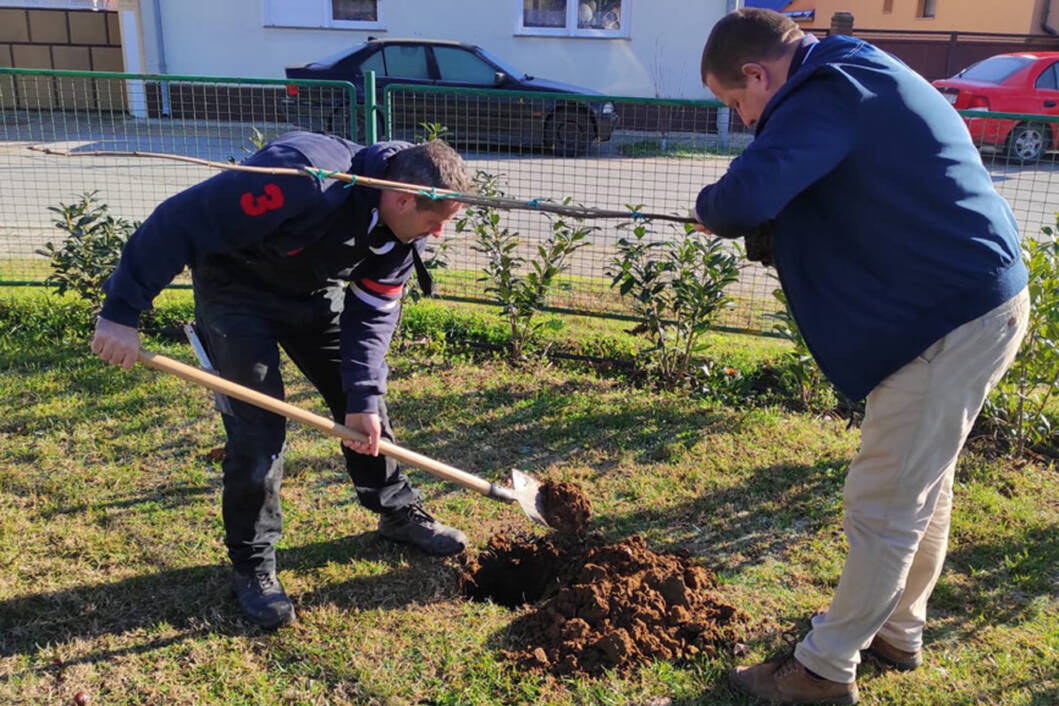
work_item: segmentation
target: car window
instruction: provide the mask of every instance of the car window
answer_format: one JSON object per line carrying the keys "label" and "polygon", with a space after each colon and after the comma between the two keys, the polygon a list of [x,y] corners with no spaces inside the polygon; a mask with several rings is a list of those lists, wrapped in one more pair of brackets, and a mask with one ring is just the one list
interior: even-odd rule
{"label": "car window", "polygon": [[960,78],[991,83],[1001,83],[1010,76],[1032,62],[1031,58],[1010,56],[994,56],[977,63],[956,75]]}
{"label": "car window", "polygon": [[1035,83],[1035,88],[1045,90],[1055,90],[1059,89],[1059,82],[1057,82],[1057,68],[1056,63],[1052,63],[1039,75]]}
{"label": "car window", "polygon": [[366,59],[361,62],[360,67],[360,73],[365,74],[369,71],[374,71],[377,76],[385,76],[386,74],[382,50],[373,53]]}
{"label": "car window", "polygon": [[384,47],[384,54],[387,76],[391,77],[413,79],[429,79],[425,48],[420,45],[392,45]]}
{"label": "car window", "polygon": [[524,72],[518,71],[509,64],[483,49],[479,46],[478,52],[485,57],[502,71],[513,77],[520,77],[524,75]]}
{"label": "car window", "polygon": [[469,51],[452,47],[441,47],[435,46],[434,53],[442,81],[469,83],[479,85],[493,85],[495,81],[495,69]]}
{"label": "car window", "polygon": [[350,56],[361,49],[365,45],[358,45],[351,48],[347,48],[332,54],[322,59],[312,62],[312,64],[326,68],[333,68],[336,64]]}

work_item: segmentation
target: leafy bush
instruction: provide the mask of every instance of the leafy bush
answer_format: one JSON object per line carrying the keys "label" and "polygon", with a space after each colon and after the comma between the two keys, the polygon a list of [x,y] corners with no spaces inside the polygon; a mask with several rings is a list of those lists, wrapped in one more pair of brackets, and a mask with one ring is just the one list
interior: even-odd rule
{"label": "leafy bush", "polygon": [[417,134],[417,142],[429,142],[435,140],[452,141],[455,136],[447,127],[440,123],[426,122],[420,122],[418,125],[422,132]]}
{"label": "leafy bush", "polygon": [[793,344],[793,348],[785,357],[786,364],[781,373],[781,383],[791,382],[798,392],[802,408],[806,410],[828,409],[834,406],[837,400],[834,389],[828,382],[811,354],[796,322],[785,295],[781,288],[773,290],[773,296],[783,306],[781,310],[767,316],[776,321],[771,331]]}
{"label": "leafy bush", "polygon": [[92,316],[96,313],[85,300],[69,295],[60,297],[45,295],[42,290],[18,292],[18,297],[5,294],[0,300],[0,353],[13,349],[52,345],[77,341],[79,346],[90,333]]}
{"label": "leafy bush", "polygon": [[[643,321],[634,331],[646,335],[653,345],[640,354],[646,357],[645,372],[655,376],[663,387],[672,388],[688,379],[692,356],[703,352],[707,346],[701,343],[703,334],[712,326],[718,313],[733,302],[725,293],[725,289],[738,278],[737,254],[725,250],[722,240],[695,230],[688,224],[680,237],[654,240],[650,220],[639,219],[618,227],[632,230],[632,237],[623,237],[617,242],[618,253],[607,273],[623,298],[630,300],[634,313]],[[640,208],[630,206],[630,211],[637,212]]]}
{"label": "leafy bush", "polygon": [[997,439],[1010,444],[1014,456],[1022,456],[1028,447],[1050,447],[1056,441],[1055,413],[1050,406],[1059,378],[1059,245],[1052,227],[1042,227],[1043,238],[1025,241],[1022,255],[1029,271],[1029,291],[1030,308],[1027,332],[1015,361],[1007,374],[998,384],[986,402],[981,420],[992,429]]}
{"label": "leafy bush", "polygon": [[[580,220],[572,222],[560,217],[551,220],[551,235],[537,247],[535,257],[529,260],[517,253],[520,243],[519,234],[502,226],[500,211],[488,207],[476,206],[468,209],[456,224],[456,232],[473,232],[477,239],[471,248],[486,255],[485,275],[478,280],[488,282],[486,290],[501,307],[501,315],[507,322],[510,330],[509,359],[516,363],[523,360],[536,333],[545,325],[561,325],[559,318],[541,322],[537,316],[546,306],[549,293],[557,286],[557,277],[569,268],[568,257],[588,243],[587,236],[596,228],[584,226]],[[479,170],[475,176],[476,191],[483,196],[503,196],[498,177]]]}
{"label": "leafy bush", "polygon": [[53,221],[54,225],[66,234],[60,247],[48,242],[37,253],[49,258],[53,271],[45,281],[56,286],[60,296],[70,290],[89,302],[93,311],[98,311],[104,299],[103,285],[117,265],[125,243],[139,224],[111,215],[107,204],[96,201],[97,191],[83,193],[78,202],[48,208],[58,216]]}

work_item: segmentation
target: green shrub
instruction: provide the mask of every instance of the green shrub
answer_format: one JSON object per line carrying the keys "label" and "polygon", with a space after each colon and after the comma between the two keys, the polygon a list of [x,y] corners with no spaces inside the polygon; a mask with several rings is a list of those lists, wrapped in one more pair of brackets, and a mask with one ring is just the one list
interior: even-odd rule
{"label": "green shrub", "polygon": [[[622,298],[628,300],[641,323],[633,330],[648,337],[652,345],[641,353],[641,368],[667,389],[688,381],[693,356],[701,355],[708,348],[702,336],[713,324],[718,313],[733,302],[724,292],[738,277],[737,255],[726,251],[722,241],[686,226],[680,236],[654,240],[650,220],[639,219],[618,228],[632,228],[632,237],[623,237],[617,242],[618,253],[608,271]],[[640,207],[629,207],[635,214]]]}
{"label": "green shrub", "polygon": [[1053,447],[1056,439],[1055,416],[1051,403],[1059,378],[1059,245],[1052,227],[1042,227],[1043,238],[1025,240],[1022,255],[1029,271],[1029,291],[1030,308],[1027,332],[1015,361],[1006,376],[1000,381],[987,400],[982,413],[982,421],[993,430],[997,440],[1009,444],[1014,456],[1022,456],[1028,447]]}
{"label": "green shrub", "polygon": [[91,333],[94,310],[88,302],[71,294],[57,297],[39,290],[19,290],[16,296],[7,295],[0,299],[0,351],[11,347],[45,345],[74,341],[84,341]]}
{"label": "green shrub", "polygon": [[49,258],[53,272],[45,279],[48,284],[56,285],[59,296],[71,291],[88,302],[92,313],[98,312],[104,298],[103,285],[118,264],[124,244],[139,224],[111,215],[107,204],[96,201],[96,191],[83,193],[78,202],[48,208],[58,216],[52,222],[66,235],[58,248],[51,241],[36,252]]}
{"label": "green shrub", "polygon": [[[534,337],[543,326],[562,326],[561,318],[540,319],[538,315],[547,306],[548,296],[557,284],[557,277],[569,268],[568,259],[577,250],[588,244],[587,237],[595,228],[586,226],[580,221],[570,221],[561,217],[551,219],[551,235],[536,248],[536,256],[528,260],[517,253],[520,242],[519,234],[503,226],[498,209],[480,206],[467,209],[456,225],[456,232],[473,232],[477,240],[471,248],[486,255],[485,275],[478,280],[487,282],[486,290],[501,307],[501,315],[510,327],[509,358],[514,364],[523,360]],[[479,170],[475,176],[476,191],[483,196],[503,196],[498,177]]]}
{"label": "green shrub", "polygon": [[784,358],[784,364],[779,371],[780,387],[793,387],[797,392],[802,408],[807,411],[827,409],[834,407],[837,401],[837,395],[832,385],[828,382],[811,354],[796,322],[785,295],[780,287],[773,291],[774,298],[782,305],[783,309],[767,316],[775,321],[772,331],[792,344],[793,348]]}

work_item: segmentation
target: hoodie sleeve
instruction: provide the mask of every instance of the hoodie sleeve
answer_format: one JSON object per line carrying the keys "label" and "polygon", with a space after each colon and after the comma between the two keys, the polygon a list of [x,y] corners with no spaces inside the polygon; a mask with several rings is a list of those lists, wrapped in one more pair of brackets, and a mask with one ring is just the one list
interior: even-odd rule
{"label": "hoodie sleeve", "polygon": [[840,78],[825,72],[808,80],[786,97],[771,115],[761,131],[741,155],[733,161],[725,175],[717,182],[702,189],[697,198],[696,211],[699,220],[713,232],[723,237],[740,237],[747,231],[776,217],[793,198],[834,169],[845,157],[851,148],[855,128],[857,101]]}
{"label": "hoodie sleeve", "polygon": [[[388,370],[385,360],[399,316],[401,295],[412,270],[412,260],[410,250],[403,261],[395,267],[385,265],[386,259],[380,261],[380,266],[351,282],[348,287],[341,319],[341,372],[344,389],[347,395],[347,413],[378,412],[380,398],[385,394]],[[405,246],[395,245],[395,250]]]}
{"label": "hoodie sleeve", "polygon": [[[164,201],[134,233],[126,244],[116,270],[104,285],[106,299],[101,312],[102,318],[135,327],[142,312],[151,308],[154,298],[187,266],[192,265],[208,253],[236,250],[260,242],[285,222],[311,209],[321,198],[320,181],[304,176],[284,176],[235,171],[222,172]],[[245,161],[246,165],[300,168],[309,162],[299,151],[274,143],[260,150]]]}

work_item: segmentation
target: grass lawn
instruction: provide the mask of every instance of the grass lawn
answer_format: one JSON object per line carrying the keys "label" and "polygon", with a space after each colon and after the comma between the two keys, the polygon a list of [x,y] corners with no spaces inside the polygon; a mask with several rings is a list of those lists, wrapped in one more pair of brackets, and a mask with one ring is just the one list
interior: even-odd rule
{"label": "grass lawn", "polygon": [[[726,670],[773,654],[784,646],[784,631],[803,630],[808,616],[827,602],[842,566],[841,486],[860,434],[841,420],[752,403],[724,406],[687,393],[657,393],[585,370],[539,365],[519,369],[449,349],[416,345],[391,357],[391,411],[400,444],[497,481],[513,466],[540,477],[577,482],[594,501],[593,527],[615,541],[640,533],[654,550],[688,549],[719,574],[730,600],[754,616],[744,656],[650,665],[628,675],[557,681],[512,669],[498,656],[517,611],[465,601],[457,594],[452,564],[375,538],[373,517],[357,504],[334,441],[313,430],[291,427],[283,493],[285,532],[279,548],[280,576],[297,607],[298,622],[271,634],[244,624],[230,595],[220,516],[220,467],[206,455],[224,440],[207,391],[139,366],[130,372],[107,367],[90,356],[85,341],[36,335],[25,326],[0,328],[0,692],[0,704],[69,704],[80,690],[95,704],[747,704],[727,687]],[[1055,704],[1059,702],[1059,489],[1055,467],[1036,462],[1016,463],[970,451],[959,464],[949,560],[934,595],[924,668],[904,675],[863,664],[859,682],[865,704]],[[476,552],[503,527],[536,532],[516,510],[411,470],[431,512],[466,531]],[[746,368],[778,354],[775,340],[716,335],[715,355]],[[288,363],[289,401],[323,414],[323,405]],[[192,363],[188,346],[148,339],[145,346]]]}

